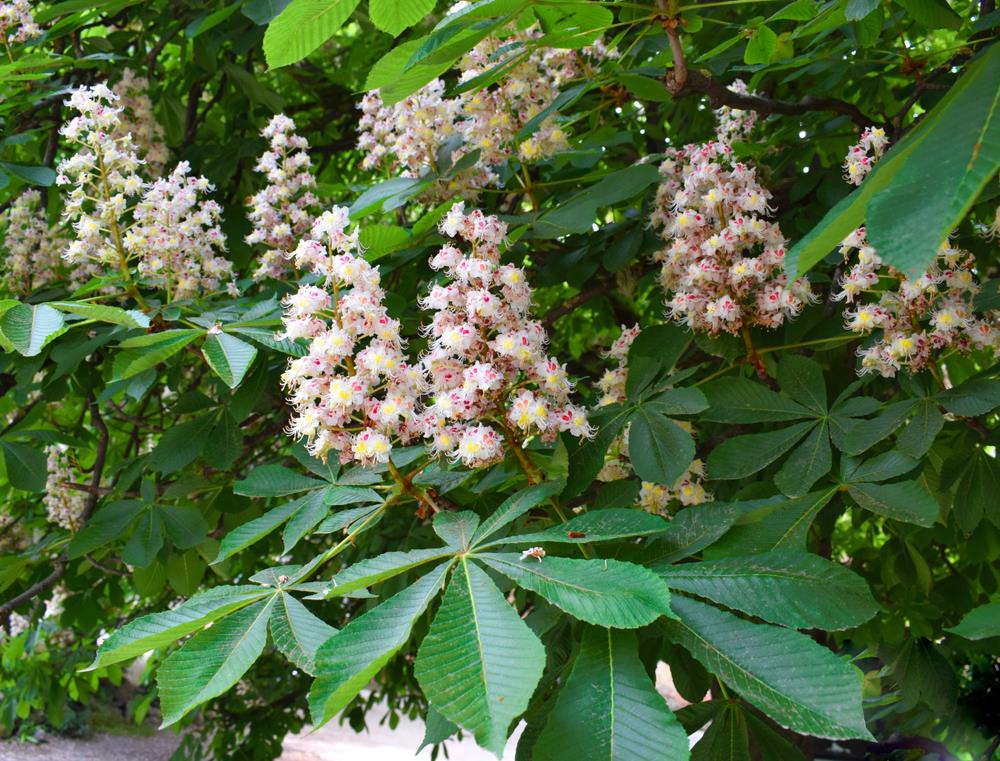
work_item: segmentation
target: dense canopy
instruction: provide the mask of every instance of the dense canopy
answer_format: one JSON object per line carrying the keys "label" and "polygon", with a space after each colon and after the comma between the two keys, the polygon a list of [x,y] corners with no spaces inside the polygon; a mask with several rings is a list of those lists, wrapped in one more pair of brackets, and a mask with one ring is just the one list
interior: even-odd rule
{"label": "dense canopy", "polygon": [[405,715],[427,722],[425,742],[439,752],[459,733],[499,756],[518,724],[517,761],[996,758],[1000,743],[1000,362],[1000,14],[992,0],[715,0],[484,0],[439,6],[431,0],[87,0],[0,3],[0,595],[0,737],[95,731],[111,716],[184,728],[183,758],[276,759],[286,734],[334,720],[358,729]]}

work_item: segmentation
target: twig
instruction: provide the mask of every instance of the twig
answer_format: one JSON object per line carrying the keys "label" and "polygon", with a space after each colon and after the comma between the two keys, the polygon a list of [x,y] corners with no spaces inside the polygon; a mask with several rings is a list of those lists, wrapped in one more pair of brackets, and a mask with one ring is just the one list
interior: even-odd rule
{"label": "twig", "polygon": [[674,67],[664,78],[665,87],[675,99],[694,94],[706,94],[713,109],[724,105],[744,110],[751,110],[763,115],[775,113],[789,115],[799,115],[811,112],[831,112],[844,115],[863,128],[876,122],[868,117],[854,104],[835,98],[809,95],[798,101],[779,100],[763,96],[734,92],[706,71],[687,69],[676,28],[664,24],[674,58]]}

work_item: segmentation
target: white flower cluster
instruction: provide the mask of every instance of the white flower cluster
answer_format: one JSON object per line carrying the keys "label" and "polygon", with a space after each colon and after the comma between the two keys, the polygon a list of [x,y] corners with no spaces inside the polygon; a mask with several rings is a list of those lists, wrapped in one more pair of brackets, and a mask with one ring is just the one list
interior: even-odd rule
{"label": "white flower cluster", "polygon": [[79,146],[78,152],[59,163],[57,185],[72,185],[64,209],[64,219],[73,224],[77,237],[64,252],[65,259],[72,264],[89,260],[121,268],[126,266],[120,221],[130,205],[144,190],[145,184],[138,172],[141,162],[131,136],[113,137],[120,123],[120,109],[115,107],[119,97],[104,84],[78,88],[65,104],[80,113],[62,127],[61,133],[69,141]]}
{"label": "white flower cluster", "polygon": [[144,159],[147,172],[153,179],[162,176],[169,155],[164,136],[164,130],[154,116],[152,103],[148,94],[149,82],[147,78],[139,76],[129,67],[122,72],[122,78],[111,88],[118,97],[118,103],[121,110],[119,121],[113,136],[117,139],[130,134],[140,156]]}
{"label": "white flower cluster", "polygon": [[85,493],[66,486],[67,482],[74,482],[79,475],[70,460],[67,447],[63,445],[55,445],[47,448],[47,465],[48,473],[45,490],[44,501],[49,521],[70,531],[77,531],[81,526],[82,517],[88,499]]}
{"label": "white flower cluster", "polygon": [[57,229],[49,226],[39,190],[29,189],[16,198],[5,214],[4,247],[7,253],[3,263],[5,285],[11,293],[23,295],[57,280],[64,269],[61,254],[65,241],[60,237]]}
{"label": "white flower cluster", "polygon": [[[847,260],[856,250],[858,259],[841,281],[841,289],[833,298],[857,305],[845,311],[845,328],[864,335],[880,329],[881,336],[857,350],[861,361],[859,374],[878,373],[884,377],[893,377],[902,368],[917,372],[928,366],[934,356],[947,348],[965,352],[975,349],[986,349],[1000,353],[1000,312],[974,313],[973,300],[980,288],[975,275],[975,257],[969,252],[944,245],[939,252],[936,262],[926,271],[914,279],[885,264],[867,241],[864,228],[859,228],[842,243],[841,250]],[[880,280],[889,280],[890,288],[878,288]],[[864,301],[865,294],[870,294],[878,299]]]}
{"label": "white flower cluster", "polygon": [[[757,120],[757,113],[752,110],[744,110],[724,105],[714,111],[717,123],[717,135],[719,140],[726,143],[730,143],[747,140]],[[730,91],[743,95],[756,95],[749,91],[748,87],[742,79],[736,79],[727,87]]]}
{"label": "white flower cluster", "polygon": [[34,20],[31,10],[31,3],[27,0],[12,0],[0,4],[0,37],[4,38],[7,43],[22,43],[40,36],[42,32],[41,28]]}
{"label": "white flower cluster", "polygon": [[[10,638],[16,637],[25,632],[31,627],[31,619],[28,617],[13,611],[10,615],[7,626]],[[0,640],[5,632],[0,627]]]}
{"label": "white flower cluster", "polygon": [[219,227],[221,208],[213,201],[200,200],[199,194],[213,190],[207,179],[188,176],[191,167],[182,161],[168,177],[149,183],[139,174],[143,164],[131,133],[122,133],[122,108],[118,106],[119,96],[103,84],[76,89],[66,104],[80,113],[63,126],[61,133],[80,150],[59,164],[56,184],[72,186],[64,207],[64,219],[71,223],[76,235],[62,256],[75,267],[94,262],[131,280],[130,267],[136,262],[139,274],[152,286],[165,288],[171,298],[188,298],[225,287],[232,294],[236,294],[231,263],[219,254],[225,250],[225,239]]}
{"label": "white flower cluster", "polygon": [[[865,228],[861,226],[842,242],[840,250],[847,262],[856,254],[856,259],[839,284],[839,290],[833,298],[855,305],[844,312],[846,329],[865,335],[881,330],[880,336],[858,349],[860,360],[859,374],[877,373],[885,377],[894,377],[902,367],[915,372],[927,367],[935,354],[949,348],[965,353],[977,348],[1000,352],[1000,311],[974,314],[973,299],[980,289],[975,274],[975,257],[970,253],[946,244],[941,248],[933,265],[917,277],[911,277],[885,264],[867,240]],[[883,130],[871,126],[864,131],[860,144],[852,148],[847,161],[865,159],[863,171],[845,173],[845,180],[856,185],[869,173],[875,160],[883,154],[888,143]]]}
{"label": "white flower cluster", "polygon": [[642,330],[637,323],[631,327],[622,324],[620,333],[611,346],[602,356],[615,361],[614,366],[606,370],[597,384],[602,393],[598,406],[605,406],[616,403],[622,403],[627,399],[625,390],[628,370],[628,355],[632,345]]}
{"label": "white flower cluster", "polygon": [[269,140],[269,148],[260,157],[255,167],[256,171],[267,175],[267,185],[249,199],[247,216],[254,229],[245,239],[249,245],[263,244],[268,250],[261,255],[254,279],[283,278],[288,272],[287,259],[297,241],[308,233],[319,211],[319,202],[311,189],[315,187],[315,179],[312,173],[307,140],[296,134],[294,121],[282,113],[273,117],[261,134]]}
{"label": "white flower cluster", "polygon": [[651,224],[661,229],[667,246],[653,257],[662,264],[660,282],[666,293],[669,316],[695,330],[715,334],[722,331],[736,334],[749,325],[773,328],[798,315],[805,304],[816,300],[807,278],[790,281],[783,268],[787,242],[777,224],[768,220],[770,194],[757,181],[754,168],[733,159],[732,149],[727,143],[714,141],[699,145],[670,150],[660,169],[664,179],[658,190]]}
{"label": "white flower cluster", "polygon": [[201,199],[199,194],[213,191],[213,186],[203,177],[189,177],[190,168],[187,162],[180,162],[170,175],[151,184],[133,210],[134,223],[124,236],[123,244],[130,257],[138,260],[138,273],[147,284],[164,289],[171,299],[189,299],[206,292],[216,292],[225,288],[233,296],[238,295],[231,262],[221,255],[225,250],[225,237],[221,230],[221,207],[214,201]]}
{"label": "white flower cluster", "polygon": [[[404,100],[386,107],[377,91],[368,92],[358,107],[364,112],[359,124],[359,148],[366,154],[362,164],[366,169],[385,168],[404,177],[418,177],[430,170],[436,172],[439,155],[446,145],[452,147],[452,163],[473,150],[480,151],[476,163],[447,180],[440,181],[425,194],[427,199],[474,198],[482,188],[499,181],[495,170],[515,152],[522,162],[541,161],[568,147],[568,137],[554,117],[544,118],[532,134],[519,141],[517,136],[521,129],[555,100],[562,84],[581,75],[581,57],[572,50],[535,49],[512,67],[496,85],[446,98],[444,82],[438,78]],[[459,62],[459,82],[466,82],[523,54],[523,47],[541,32],[534,29],[484,39]],[[592,55],[609,57],[606,47],[593,45],[584,52]]]}
{"label": "white flower cluster", "polygon": [[298,268],[316,273],[325,287],[305,285],[286,300],[284,337],[310,339],[309,355],[291,361],[283,378],[296,413],[290,425],[290,434],[307,440],[311,453],[324,459],[332,449],[343,460],[367,464],[387,462],[394,442],[428,438],[431,451],[475,467],[502,460],[504,435],[539,436],[550,441],[562,430],[577,436],[591,435],[585,411],[569,402],[570,383],[562,366],[543,352],[547,335],[540,324],[530,320],[531,293],[521,269],[499,263],[507,228],[498,220],[475,211],[465,215],[463,204],[456,204],[441,222],[441,233],[470,243],[471,255],[447,244],[431,259],[431,267],[445,272],[448,281],[433,286],[420,305],[434,314],[427,328],[429,347],[418,363],[410,363],[405,355],[397,321],[386,314],[378,270],[358,256],[358,229],[349,232],[348,210],[339,206],[319,217],[310,237],[301,241],[292,255]]}
{"label": "white flower cluster", "polygon": [[582,438],[593,434],[584,409],[570,403],[571,383],[562,364],[544,352],[548,337],[542,324],[531,319],[531,291],[522,268],[499,262],[506,239],[506,224],[477,210],[466,213],[462,202],[454,205],[438,226],[444,236],[461,240],[472,250],[467,254],[455,245],[446,244],[431,260],[431,267],[444,272],[447,280],[432,287],[420,305],[434,314],[426,329],[430,344],[421,361],[430,376],[432,399],[421,417],[425,435],[432,440],[431,450],[475,467],[503,458],[501,431],[481,421],[493,422],[510,436],[538,436],[551,442],[561,430]]}
{"label": "white flower cluster", "polygon": [[[675,500],[686,506],[713,501],[713,495],[706,491],[702,483],[705,477],[704,465],[700,459],[694,459],[681,476],[671,486],[643,481],[640,488],[638,504],[648,511],[667,515],[670,502]],[[631,327],[623,325],[619,336],[604,356],[615,361],[615,365],[606,371],[597,384],[603,394],[599,407],[626,401],[625,386],[628,371],[628,356],[631,345],[641,332],[638,324]],[[633,471],[629,455],[629,427],[612,441],[604,464],[597,478],[601,481],[608,482],[632,477]],[[691,425],[683,421],[673,421],[678,425],[692,433]]]}
{"label": "white flower cluster", "polygon": [[859,142],[850,147],[843,166],[845,181],[856,186],[860,184],[872,169],[875,163],[883,154],[889,142],[884,130],[878,127],[870,126],[863,131]]}
{"label": "white flower cluster", "polygon": [[387,463],[394,437],[406,443],[420,434],[412,421],[418,396],[426,386],[422,371],[404,361],[398,321],[389,317],[384,306],[379,270],[359,256],[358,229],[348,232],[348,209],[338,206],[316,218],[309,238],[302,240],[291,255],[298,269],[318,274],[321,285],[305,285],[285,299],[284,337],[310,339],[309,354],[291,361],[282,378],[295,412],[288,429],[293,436],[306,439],[311,454],[325,460],[332,449],[344,463],[353,459],[365,464]]}

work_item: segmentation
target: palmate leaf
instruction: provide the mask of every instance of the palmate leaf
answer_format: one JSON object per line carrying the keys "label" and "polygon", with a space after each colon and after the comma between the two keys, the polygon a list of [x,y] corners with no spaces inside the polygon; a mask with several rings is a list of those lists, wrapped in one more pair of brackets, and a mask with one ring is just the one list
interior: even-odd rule
{"label": "palmate leaf", "polygon": [[[1000,165],[1000,49],[992,46],[970,65],[960,81],[948,92],[955,97],[928,129],[925,139],[904,164],[888,189],[875,195],[865,210],[866,231],[869,239],[886,263],[912,275],[926,270],[934,260],[940,248],[967,213],[988,181],[995,176]],[[926,194],[926,179],[930,171],[935,178],[936,193]],[[938,5],[958,24],[961,20],[944,1]],[[908,0],[907,7],[925,7],[930,3]],[[924,119],[930,122],[937,109]]]}
{"label": "palmate leaf", "polygon": [[320,726],[341,711],[369,682],[408,640],[414,622],[425,610],[443,585],[451,563],[445,563],[431,571],[415,583],[352,621],[320,647],[316,656],[317,679],[313,683],[308,696],[313,725]]}
{"label": "palmate leaf", "polygon": [[708,547],[729,531],[739,514],[736,509],[726,503],[710,503],[710,504],[690,506],[679,512],[670,522],[666,533],[650,541],[643,552],[643,564],[656,568],[663,567],[699,552]]}
{"label": "palmate leaf", "polygon": [[219,563],[232,555],[264,538],[281,525],[295,516],[301,511],[308,510],[318,505],[325,511],[325,489],[316,489],[296,499],[271,509],[259,517],[234,528],[221,541],[218,555],[212,563]]}
{"label": "palmate leaf", "polygon": [[453,550],[460,551],[467,550],[479,524],[479,518],[473,511],[461,511],[459,512],[443,512],[435,515],[432,526],[435,533]]}
{"label": "palmate leaf", "polygon": [[660,575],[670,587],[697,595],[772,623],[797,628],[816,628],[824,630],[839,630],[859,625],[870,619],[879,609],[864,579],[841,565],[812,554],[796,551],[779,551],[721,560],[682,564],[662,569]]}
{"label": "palmate leaf", "polygon": [[[880,160],[861,186],[833,207],[815,227],[787,252],[785,266],[791,277],[801,275],[834,250],[844,238],[867,221],[878,230],[870,240],[879,251],[890,250],[886,262],[903,270],[914,269],[921,272],[931,262],[941,244],[978,194],[977,184],[991,161],[995,161],[996,108],[992,108],[997,90],[995,83],[1000,59],[1000,47],[992,46],[979,57],[914,130]],[[940,166],[942,141],[949,158],[946,177],[947,187],[941,189],[934,200],[933,212],[924,217],[921,211],[928,200],[920,191],[919,182]],[[989,149],[980,160],[974,147],[988,128],[992,137]],[[912,225],[907,235],[892,236],[901,231],[900,224]],[[958,145],[949,144],[946,139],[955,135],[961,136]],[[881,209],[873,209],[876,196],[883,196]],[[897,204],[890,203],[900,189],[904,190]],[[913,237],[918,230],[920,239],[915,244]],[[882,247],[883,237],[888,249]]]}
{"label": "palmate leaf", "polygon": [[309,674],[315,674],[315,658],[319,647],[338,631],[328,625],[309,611],[303,604],[286,592],[282,592],[278,596],[272,611],[269,623],[270,631],[276,647],[291,661]]}
{"label": "palmate leaf", "polygon": [[659,758],[681,761],[688,758],[687,735],[654,687],[639,658],[636,638],[633,633],[588,626],[584,631],[580,649],[568,678],[558,694],[555,705],[535,745],[533,758],[539,761],[644,761]]}
{"label": "palmate leaf", "polygon": [[825,420],[814,427],[802,442],[788,457],[774,479],[775,484],[786,496],[795,497],[806,494],[821,477],[828,473],[832,467],[832,452],[829,440],[829,429]]}
{"label": "palmate leaf", "polygon": [[113,368],[113,380],[125,380],[154,367],[165,360],[184,349],[187,345],[206,332],[201,329],[173,329],[156,333],[148,334],[124,341],[119,346],[124,350],[115,357]]}
{"label": "palmate leaf", "polygon": [[161,728],[175,723],[196,706],[227,691],[246,673],[263,651],[266,644],[268,623],[277,595],[272,593],[269,597],[229,615],[193,638],[166,659],[157,671],[157,683],[163,717]]}
{"label": "palmate leaf", "polygon": [[135,657],[153,649],[165,646],[188,634],[199,630],[209,623],[263,598],[273,592],[256,586],[245,585],[215,587],[200,593],[176,608],[143,616],[114,631],[99,648],[94,662],[84,670],[91,670]]}
{"label": "palmate leaf", "polygon": [[275,464],[269,464],[254,468],[248,475],[246,479],[235,482],[233,489],[236,494],[254,497],[266,497],[281,496],[326,486],[327,482],[308,477],[286,467]]}
{"label": "palmate leaf", "polygon": [[443,716],[473,733],[480,745],[501,757],[511,722],[525,710],[544,669],[545,653],[543,646],[485,573],[465,557],[458,562],[430,629],[419,649],[415,666],[415,674],[428,700]]}
{"label": "palmate leaf", "polygon": [[664,625],[670,638],[684,647],[707,669],[779,724],[796,732],[834,739],[872,739],[864,720],[861,702],[861,676],[857,669],[807,637],[795,631],[765,624],[756,624],[704,603],[677,596],[672,604],[681,620],[667,620]]}
{"label": "palmate leaf", "polygon": [[709,403],[709,408],[701,417],[706,420],[730,423],[747,423],[792,421],[816,416],[814,412],[799,403],[764,386],[746,379],[733,377],[721,379],[705,384],[703,391]]}
{"label": "palmate leaf", "polygon": [[635,628],[649,624],[661,616],[672,616],[669,589],[654,573],[643,567],[622,561],[597,559],[589,560],[546,556],[542,561],[513,554],[488,554],[476,555],[485,564],[516,582],[519,586],[537,593],[576,618],[600,626],[619,628]]}

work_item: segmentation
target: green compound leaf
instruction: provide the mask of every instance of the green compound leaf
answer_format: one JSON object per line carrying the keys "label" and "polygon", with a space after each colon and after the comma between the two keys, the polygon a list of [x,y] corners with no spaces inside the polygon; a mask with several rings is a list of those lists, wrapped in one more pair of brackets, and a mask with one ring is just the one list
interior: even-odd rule
{"label": "green compound leaf", "polygon": [[34,305],[16,304],[0,316],[0,332],[21,355],[28,356],[35,356],[40,353],[43,347],[63,329],[65,322],[61,312],[45,304]]}

